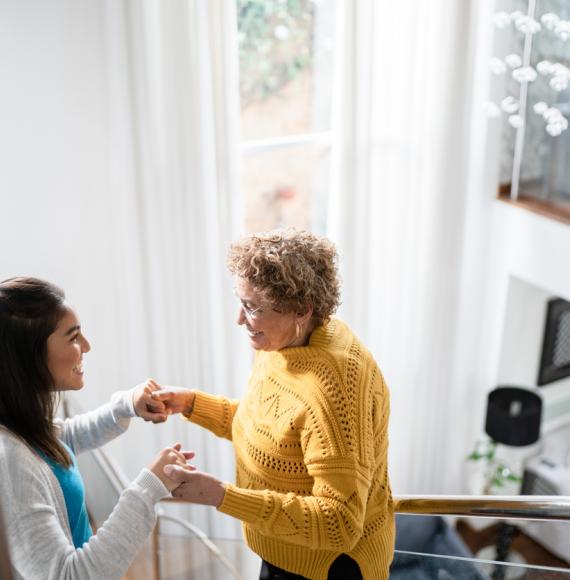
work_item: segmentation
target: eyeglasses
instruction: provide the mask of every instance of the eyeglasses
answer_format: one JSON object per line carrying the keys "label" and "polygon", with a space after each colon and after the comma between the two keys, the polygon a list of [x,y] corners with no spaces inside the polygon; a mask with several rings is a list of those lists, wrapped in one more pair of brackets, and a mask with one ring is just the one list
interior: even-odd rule
{"label": "eyeglasses", "polygon": [[236,291],[234,289],[234,294],[239,301],[240,302],[240,306],[247,318],[251,320],[257,320],[263,312],[263,307],[259,306],[254,308],[252,308],[244,301],[238,296]]}
{"label": "eyeglasses", "polygon": [[241,307],[245,314],[247,318],[251,320],[255,320],[259,318],[263,311],[262,307],[258,307],[253,309],[247,306],[247,304],[242,301],[240,301]]}
{"label": "eyeglasses", "polygon": [[268,305],[264,305],[252,308],[248,305],[247,301],[242,300],[237,293],[236,289],[233,290],[234,294],[240,303],[240,307],[243,311],[246,317],[250,320],[256,320],[260,318],[264,313],[274,312],[282,315],[284,311],[282,309]]}

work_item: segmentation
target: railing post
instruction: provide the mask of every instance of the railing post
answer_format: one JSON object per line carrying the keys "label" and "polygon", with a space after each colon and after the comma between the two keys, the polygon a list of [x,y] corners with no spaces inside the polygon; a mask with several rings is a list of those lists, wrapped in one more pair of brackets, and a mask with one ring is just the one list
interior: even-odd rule
{"label": "railing post", "polygon": [[510,549],[516,529],[514,525],[504,522],[500,522],[498,528],[498,534],[496,542],[497,553],[496,554],[496,559],[497,563],[491,575],[492,580],[504,580],[506,572],[504,567],[501,563],[507,562]]}
{"label": "railing post", "polygon": [[2,511],[0,506],[0,577],[4,580],[12,580],[13,576],[11,571],[12,569],[9,552],[2,515]]}
{"label": "railing post", "polygon": [[161,580],[160,550],[160,519],[161,518],[157,517],[155,525],[153,529],[152,536],[152,552],[153,574],[155,580]]}

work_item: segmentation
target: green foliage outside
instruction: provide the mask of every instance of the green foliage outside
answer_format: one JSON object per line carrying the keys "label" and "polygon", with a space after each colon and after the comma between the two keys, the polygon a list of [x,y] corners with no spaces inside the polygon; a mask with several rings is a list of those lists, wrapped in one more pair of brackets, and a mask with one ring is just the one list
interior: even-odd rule
{"label": "green foliage outside", "polygon": [[313,22],[314,6],[312,0],[237,0],[238,37],[239,45],[241,105],[245,107],[253,101],[262,100],[277,93],[284,85],[298,76],[300,72],[312,65]]}

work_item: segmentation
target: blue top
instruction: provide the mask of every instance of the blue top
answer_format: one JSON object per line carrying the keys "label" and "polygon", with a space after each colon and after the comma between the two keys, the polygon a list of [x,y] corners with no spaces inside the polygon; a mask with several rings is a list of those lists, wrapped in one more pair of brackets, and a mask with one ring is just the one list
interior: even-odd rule
{"label": "blue top", "polygon": [[70,527],[75,548],[80,548],[93,534],[89,521],[85,501],[85,490],[83,481],[77,465],[76,458],[73,452],[64,442],[60,442],[70,456],[72,464],[68,469],[64,467],[41,452],[39,453],[51,468],[61,487],[64,496]]}

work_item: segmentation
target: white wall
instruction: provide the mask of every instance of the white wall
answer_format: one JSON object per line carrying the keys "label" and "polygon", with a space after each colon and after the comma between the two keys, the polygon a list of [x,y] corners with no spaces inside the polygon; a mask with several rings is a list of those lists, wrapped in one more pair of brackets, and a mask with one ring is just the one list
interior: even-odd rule
{"label": "white wall", "polygon": [[[57,0],[48,3],[29,0],[0,2],[0,70],[4,71],[0,95],[0,157],[2,164],[0,175],[1,224],[0,235],[0,278],[18,275],[33,275],[44,277],[61,285],[76,309],[95,348],[86,363],[91,380],[104,384],[117,368],[117,361],[113,361],[112,348],[105,348],[109,336],[120,336],[120,331],[109,333],[109,324],[114,331],[113,290],[106,282],[106,276],[115,266],[116,244],[111,214],[113,201],[109,178],[110,128],[108,110],[104,4],[94,1],[77,3],[72,0]],[[105,385],[103,393],[86,393],[87,402],[101,401],[113,387]],[[111,371],[98,374],[97,368]]]}
{"label": "white wall", "polygon": [[0,68],[2,72],[2,89],[0,93],[0,157],[2,161],[0,180],[2,226],[0,230],[1,247],[0,274],[34,273],[51,277],[72,288],[77,282],[90,242],[83,233],[85,221],[93,218],[91,205],[108,189],[106,169],[107,133],[103,32],[100,3],[81,3],[61,0],[45,3],[23,0],[17,2],[3,1],[0,6]]}
{"label": "white wall", "polygon": [[[115,230],[112,218],[113,199],[109,175],[110,128],[108,110],[104,4],[94,1],[78,3],[71,0],[57,0],[48,3],[24,0],[16,2],[2,2],[0,6],[0,69],[4,72],[0,96],[0,157],[3,161],[0,176],[1,215],[0,242],[0,278],[18,275],[34,275],[46,278],[62,286],[77,311],[95,348],[86,360],[90,379],[105,383],[111,372],[98,374],[97,368],[115,370],[119,367],[108,344],[108,336],[121,336],[117,326],[115,334],[113,289],[106,282],[105,274],[113,272],[117,252]],[[87,402],[100,401],[113,389],[111,385],[104,387],[105,393],[87,394]],[[99,363],[90,369],[94,359]]]}
{"label": "white wall", "polygon": [[546,302],[552,296],[542,289],[511,276],[508,281],[508,289],[498,377],[498,383],[532,388],[536,385],[542,341],[542,331],[544,323]]}
{"label": "white wall", "polygon": [[508,284],[508,294],[498,379],[501,384],[511,384],[532,388],[543,398],[544,406],[541,433],[546,434],[563,425],[570,423],[570,377],[558,380],[538,388],[537,381],[543,344],[543,338],[548,302],[552,298],[559,297],[551,292],[515,277],[510,277]]}
{"label": "white wall", "polygon": [[[536,387],[540,360],[547,304],[549,299],[555,297],[570,298],[570,270],[565,265],[570,247],[570,227],[566,225],[505,203],[496,202],[495,218],[497,225],[496,245],[499,249],[496,255],[500,274],[497,286],[507,290],[502,325],[500,355],[497,376],[498,382],[518,384]],[[566,378],[536,389],[543,399],[543,430],[550,430],[570,421],[569,413],[560,414],[558,410],[570,403],[570,379]],[[497,324],[494,330],[499,335],[499,329]]]}

